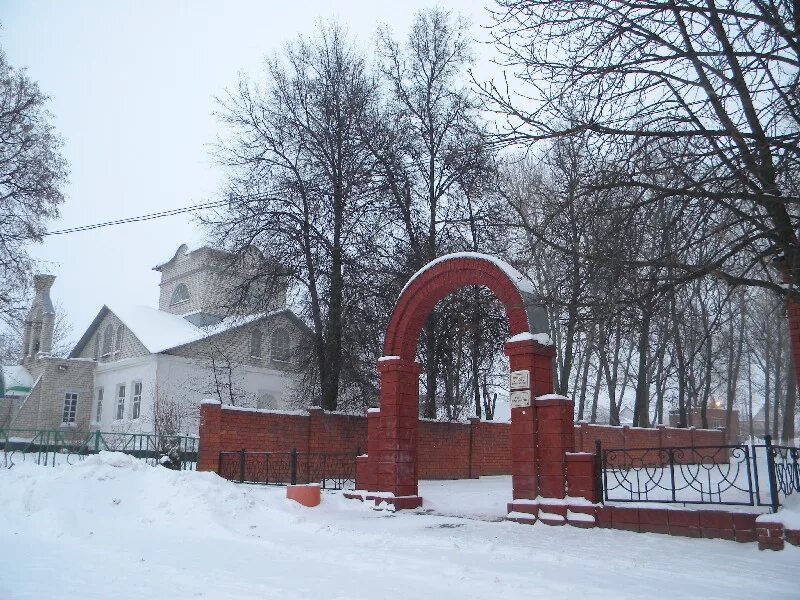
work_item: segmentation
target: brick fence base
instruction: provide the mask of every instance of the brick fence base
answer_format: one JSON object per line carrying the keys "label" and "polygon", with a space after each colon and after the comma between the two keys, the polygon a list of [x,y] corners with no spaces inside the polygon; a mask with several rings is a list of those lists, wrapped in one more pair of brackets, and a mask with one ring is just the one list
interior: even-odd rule
{"label": "brick fence base", "polygon": [[639,508],[591,504],[580,498],[567,498],[564,502],[518,500],[508,504],[508,520],[528,524],[542,523],[550,525],[570,525],[582,528],[599,527],[645,533],[656,533],[686,537],[729,540],[743,543],[757,542],[760,550],[782,550],[785,543],[800,547],[800,530],[786,529],[781,523],[757,522],[758,514],[734,512],[719,510],[699,510],[664,508]]}

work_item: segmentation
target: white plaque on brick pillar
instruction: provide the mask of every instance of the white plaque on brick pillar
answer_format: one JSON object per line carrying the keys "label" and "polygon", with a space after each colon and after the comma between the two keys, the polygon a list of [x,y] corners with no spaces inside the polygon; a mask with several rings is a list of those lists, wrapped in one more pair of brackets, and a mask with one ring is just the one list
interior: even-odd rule
{"label": "white plaque on brick pillar", "polygon": [[510,372],[510,389],[513,390],[530,388],[530,370],[519,370]]}
{"label": "white plaque on brick pillar", "polygon": [[510,392],[510,402],[511,408],[522,408],[531,406],[531,394],[530,390],[516,390]]}

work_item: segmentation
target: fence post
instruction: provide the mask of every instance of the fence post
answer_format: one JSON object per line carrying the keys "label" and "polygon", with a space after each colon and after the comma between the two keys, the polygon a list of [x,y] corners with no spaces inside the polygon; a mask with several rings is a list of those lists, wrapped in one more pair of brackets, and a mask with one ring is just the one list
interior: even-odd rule
{"label": "fence post", "polygon": [[291,484],[296,486],[297,482],[297,459],[298,453],[296,448],[291,451],[290,456],[290,470]]}
{"label": "fence post", "polygon": [[769,481],[770,491],[771,509],[773,513],[777,512],[779,507],[777,483],[776,478],[776,469],[772,444],[771,435],[765,435],[765,442],[767,458],[768,477]]}
{"label": "fence post", "polygon": [[95,433],[94,448],[94,452],[95,454],[99,453],[100,443],[100,438],[101,434],[99,429]]}
{"label": "fence post", "polygon": [[675,468],[674,449],[672,448],[667,449],[670,472],[670,476],[671,492],[672,502],[676,502]]}
{"label": "fence post", "polygon": [[239,478],[240,483],[244,482],[245,477],[246,455],[246,451],[244,448],[240,450]]}
{"label": "fence post", "polygon": [[[595,440],[595,463],[596,495],[595,502],[602,502],[604,490],[603,483],[603,475],[602,452],[601,441],[599,440]],[[583,444],[583,436],[581,439],[581,444]]]}

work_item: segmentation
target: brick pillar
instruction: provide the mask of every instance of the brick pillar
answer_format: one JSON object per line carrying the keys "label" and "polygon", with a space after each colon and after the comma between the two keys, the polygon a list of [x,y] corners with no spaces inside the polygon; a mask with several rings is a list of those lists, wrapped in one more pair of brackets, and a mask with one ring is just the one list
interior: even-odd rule
{"label": "brick pillar", "polygon": [[545,346],[531,339],[510,342],[505,345],[505,353],[509,358],[511,371],[528,371],[530,380],[527,389],[513,390],[527,393],[527,400],[520,405],[511,407],[512,461],[512,477],[513,499],[535,499],[539,493],[537,462],[536,408],[533,398],[538,395],[553,393],[552,371],[555,348],[551,346]]}
{"label": "brick pillar", "polygon": [[599,502],[595,473],[595,457],[593,453],[579,452],[566,453],[567,495],[572,498],[581,497],[593,502]]}
{"label": "brick pillar", "polygon": [[420,365],[414,361],[394,358],[378,362],[381,381],[380,433],[381,437],[377,463],[377,491],[390,492],[397,496],[418,498],[417,461],[418,411]]}
{"label": "brick pillar", "polygon": [[199,437],[199,454],[197,471],[210,471],[217,472],[219,468],[219,455],[221,451],[221,404],[218,400],[209,399],[201,401],[200,414]]}
{"label": "brick pillar", "polygon": [[535,402],[538,440],[538,470],[539,494],[544,497],[553,498],[565,498],[566,464],[566,453],[574,451],[574,426],[573,422],[574,402],[566,397],[553,394],[547,394],[536,398]]}

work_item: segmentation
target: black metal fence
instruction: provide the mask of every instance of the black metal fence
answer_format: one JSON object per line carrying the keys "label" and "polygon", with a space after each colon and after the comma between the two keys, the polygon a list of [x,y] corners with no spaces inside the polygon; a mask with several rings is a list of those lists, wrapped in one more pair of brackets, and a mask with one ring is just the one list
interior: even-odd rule
{"label": "black metal fence", "polygon": [[269,485],[279,485],[319,483],[323,489],[353,489],[355,485],[356,463],[357,453],[301,453],[294,450],[290,452],[249,452],[243,449],[239,451],[220,453],[218,474],[231,481]]}
{"label": "black metal fence", "polygon": [[0,428],[0,468],[10,468],[19,463],[30,462],[45,466],[54,466],[62,464],[73,464],[101,451],[117,451],[143,459],[152,464],[159,462],[168,463],[170,467],[193,471],[197,462],[199,446],[199,438],[189,436],[91,431],[51,430],[42,430],[11,428]]}
{"label": "black metal fence", "polygon": [[603,500],[617,502],[636,502],[768,506],[774,512],[778,510],[782,499],[800,490],[800,448],[772,445],[770,436],[766,436],[765,444],[649,448],[605,449],[596,441],[597,481]]}

